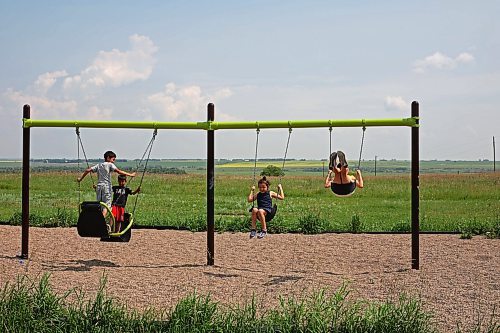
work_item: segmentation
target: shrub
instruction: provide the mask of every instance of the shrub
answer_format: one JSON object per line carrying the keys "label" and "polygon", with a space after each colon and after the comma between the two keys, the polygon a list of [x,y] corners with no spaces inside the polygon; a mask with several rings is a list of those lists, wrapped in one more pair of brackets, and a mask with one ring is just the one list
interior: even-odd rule
{"label": "shrub", "polygon": [[359,215],[356,214],[352,216],[350,227],[349,231],[353,233],[357,233],[361,232],[362,228],[362,223],[360,218]]}
{"label": "shrub", "polygon": [[185,219],[183,224],[182,225],[186,226],[188,230],[195,232],[200,231],[206,231],[207,229],[207,224],[206,219],[204,215],[199,215],[201,216],[190,216]]}
{"label": "shrub", "polygon": [[218,227],[217,229],[222,232],[222,231],[237,232],[243,232],[247,231],[250,224],[248,217],[242,217],[234,216],[234,217],[223,219],[218,219]]}
{"label": "shrub", "polygon": [[[34,214],[29,214],[29,221],[30,225],[37,226],[43,225],[43,219],[40,215]],[[16,212],[10,217],[9,222],[12,225],[21,225],[22,223],[22,213],[20,212]]]}
{"label": "shrub", "polygon": [[55,215],[50,217],[49,219],[42,222],[44,227],[68,227],[76,223],[75,217],[72,213],[65,209],[58,209]]}
{"label": "shrub", "polygon": [[391,229],[392,232],[410,232],[411,230],[411,223],[408,221],[399,221],[394,224]]}
{"label": "shrub", "polygon": [[282,170],[282,169],[276,166],[272,165],[268,165],[267,167],[263,169],[263,171],[259,174],[262,176],[284,176],[285,174]]}
{"label": "shrub", "polygon": [[315,214],[310,212],[309,214],[299,217],[299,227],[302,233],[307,234],[317,234],[326,231],[327,222],[323,219],[321,217],[319,213]]}

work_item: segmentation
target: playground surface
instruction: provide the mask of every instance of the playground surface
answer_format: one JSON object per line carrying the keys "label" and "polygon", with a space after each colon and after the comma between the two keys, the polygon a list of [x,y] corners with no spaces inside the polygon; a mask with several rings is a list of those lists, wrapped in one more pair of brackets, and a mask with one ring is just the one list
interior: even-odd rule
{"label": "playground surface", "polygon": [[203,295],[210,294],[213,299],[223,304],[241,304],[255,296],[262,309],[277,306],[279,295],[299,298],[324,288],[333,292],[347,280],[352,291],[351,297],[377,301],[396,300],[402,291],[421,298],[425,310],[433,312],[439,328],[444,331],[454,331],[458,322],[465,326],[477,322],[478,317],[485,316],[489,320],[495,306],[497,321],[500,313],[500,240],[477,236],[470,240],[461,240],[458,235],[420,235],[420,270],[411,270],[411,234],[327,234],[315,235],[287,234],[269,235],[263,239],[249,239],[247,233],[224,233],[215,235],[215,266],[206,266],[206,233],[200,232],[157,230],[133,230],[131,243],[106,243],[95,239],[78,237],[76,228],[30,228],[30,260],[21,261],[14,256],[20,252],[21,228],[14,226],[0,226],[0,285],[14,281],[18,275],[26,274],[35,278],[46,272],[51,274],[50,282],[56,291],[61,292],[80,286],[91,298],[95,293],[104,274],[107,278],[107,293],[128,306],[139,309],[150,307],[161,309],[173,307],[181,298],[194,291]]}

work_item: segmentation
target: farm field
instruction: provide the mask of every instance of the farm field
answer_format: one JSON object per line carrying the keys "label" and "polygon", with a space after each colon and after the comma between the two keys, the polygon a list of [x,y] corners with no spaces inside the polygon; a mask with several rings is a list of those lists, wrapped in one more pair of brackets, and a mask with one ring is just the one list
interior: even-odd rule
{"label": "farm field", "polygon": [[[448,173],[452,174],[493,172],[494,166],[493,161],[484,160],[480,161],[422,160],[420,164],[421,174],[434,173]],[[152,173],[165,173],[169,170],[176,169],[191,173],[206,173],[206,161],[202,159],[151,159],[148,164],[148,171]],[[362,160],[361,168],[366,175],[382,174],[400,174],[409,173],[411,168],[410,161],[379,159],[376,163],[372,160]],[[285,166],[286,173],[292,175],[326,175],[328,165],[326,160],[307,160],[287,159]],[[33,171],[65,171],[85,168],[84,160],[68,159],[33,159],[30,165]],[[218,173],[234,175],[253,175],[254,159],[216,159],[216,169]],[[0,172],[20,172],[22,165],[20,160],[0,160]],[[283,159],[258,159],[257,168],[261,170],[268,165],[282,166]],[[138,160],[118,160],[117,165],[124,169],[137,169]],[[102,159],[89,159],[90,164],[100,163]],[[500,167],[498,162],[496,168]]]}
{"label": "farm field", "polygon": [[[282,178],[286,199],[278,204],[278,214],[269,226],[270,233],[300,232],[305,233],[336,232],[405,232],[410,230],[410,177],[406,174],[378,175],[365,175],[365,189],[359,190],[351,198],[337,198],[327,189],[323,189],[323,175],[297,174],[292,173]],[[483,233],[498,226],[500,217],[500,173],[461,173],[457,174],[422,174],[420,181],[420,211],[422,231]],[[140,196],[129,198],[128,209],[132,211],[136,198],[135,220],[138,225],[166,227],[199,231],[206,229],[205,208],[206,177],[202,173],[172,174],[146,174]],[[78,201],[94,200],[90,176],[82,183],[80,192],[76,180],[78,173],[74,170],[63,172],[35,172],[31,173],[30,219],[32,225],[49,226],[67,226],[76,224]],[[246,176],[216,172],[215,201],[216,231],[246,231],[249,224],[248,204],[246,199],[253,181],[251,172],[247,172]],[[3,203],[0,207],[0,221],[20,224],[21,190],[21,175],[17,173],[0,173],[0,198]],[[279,178],[271,177],[271,189],[275,190]],[[134,180],[128,185],[134,189]]]}

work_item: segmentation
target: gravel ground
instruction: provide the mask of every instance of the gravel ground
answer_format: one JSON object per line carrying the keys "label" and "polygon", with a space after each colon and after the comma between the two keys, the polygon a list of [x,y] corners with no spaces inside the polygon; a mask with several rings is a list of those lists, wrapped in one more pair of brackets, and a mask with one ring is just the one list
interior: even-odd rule
{"label": "gravel ground", "polygon": [[90,297],[97,291],[103,273],[108,278],[107,293],[133,308],[142,309],[152,306],[156,308],[169,308],[188,293],[210,294],[213,299],[225,304],[241,304],[256,294],[262,309],[276,306],[279,295],[299,297],[310,295],[313,291],[323,288],[333,291],[348,280],[352,297],[373,300],[396,299],[402,291],[420,297],[425,309],[434,313],[434,321],[443,332],[454,331],[458,322],[466,327],[474,323],[483,315],[489,320],[496,306],[496,320],[500,320],[500,240],[477,236],[470,240],[461,240],[458,235],[420,235],[420,271],[412,270],[410,235],[378,234],[333,234],[311,235],[289,234],[271,235],[261,240],[248,238],[246,233],[222,233],[215,236],[215,266],[206,266],[206,233],[194,233],[186,231],[134,230],[130,243],[106,243],[95,239],[78,237],[76,228],[30,228],[30,259],[25,261],[16,259],[21,243],[21,228],[12,226],[0,226],[0,285],[13,280],[23,273],[36,278],[45,272],[50,272],[52,285],[59,292],[80,286]]}

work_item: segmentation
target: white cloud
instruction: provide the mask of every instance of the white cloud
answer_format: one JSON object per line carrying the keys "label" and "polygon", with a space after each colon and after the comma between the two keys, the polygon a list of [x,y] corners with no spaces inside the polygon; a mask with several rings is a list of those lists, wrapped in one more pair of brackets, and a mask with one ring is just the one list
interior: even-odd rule
{"label": "white cloud", "polygon": [[435,52],[435,53],[422,59],[415,61],[414,64],[413,71],[417,73],[423,73],[430,69],[446,70],[450,70],[454,69],[461,64],[473,63],[475,59],[473,55],[465,52],[458,55],[457,57],[453,58],[439,52]]}
{"label": "white cloud", "polygon": [[408,111],[409,107],[409,103],[404,100],[401,96],[387,96],[385,99],[385,106],[386,110]]}
{"label": "white cloud", "polygon": [[37,79],[34,84],[36,91],[43,95],[45,95],[50,88],[55,84],[58,78],[63,77],[65,77],[69,74],[64,70],[61,71],[49,72],[39,75]]}
{"label": "white cloud", "polygon": [[112,109],[108,108],[100,108],[96,106],[91,106],[93,107],[90,107],[87,113],[87,119],[96,120],[111,120],[113,112]]}
{"label": "white cloud", "polygon": [[212,95],[204,94],[199,86],[193,85],[192,86],[178,87],[173,83],[168,83],[163,91],[150,95],[147,99],[147,104],[155,115],[150,114],[147,118],[157,118],[169,120],[177,120],[181,119],[198,120],[205,118],[206,107],[209,102],[214,102],[228,97],[232,95],[231,90],[227,88],[219,89]]}
{"label": "white cloud", "polygon": [[65,100],[61,101],[41,96],[32,95],[10,89],[3,94],[9,100],[20,110],[24,104],[31,104],[31,118],[49,119],[67,118],[75,115],[77,110],[77,102],[74,100]]}
{"label": "white cloud", "polygon": [[102,88],[108,86],[116,87],[131,83],[138,80],[145,80],[149,78],[152,72],[156,60],[153,55],[159,50],[149,37],[136,34],[129,37],[131,46],[130,50],[123,52],[117,49],[113,49],[110,51],[100,51],[94,60],[92,64],[85,69],[78,75],[66,78],[64,85],[65,88],[70,88],[76,85],[82,88]]}

